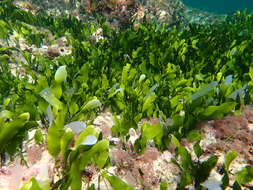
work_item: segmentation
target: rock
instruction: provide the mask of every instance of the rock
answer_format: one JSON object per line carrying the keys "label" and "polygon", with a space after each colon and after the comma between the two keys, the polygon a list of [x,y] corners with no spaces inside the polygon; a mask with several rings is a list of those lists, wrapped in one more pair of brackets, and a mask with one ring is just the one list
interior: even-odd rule
{"label": "rock", "polygon": [[253,107],[251,106],[246,106],[244,110],[243,109],[243,114],[244,114],[249,123],[253,123]]}
{"label": "rock", "polygon": [[5,173],[1,172],[0,173],[0,189],[3,190],[19,190],[20,185],[24,182],[28,180],[32,177],[34,177],[38,180],[52,180],[53,178],[53,171],[54,161],[53,159],[47,151],[41,151],[41,157],[40,157],[34,161],[33,165],[29,168],[20,164],[20,159],[17,158],[13,164],[8,166]]}
{"label": "rock", "polygon": [[110,139],[112,136],[111,132],[111,128],[114,124],[114,121],[112,116],[110,112],[107,111],[102,113],[94,120],[93,124],[99,128],[101,129],[103,136],[104,137]]}
{"label": "rock", "polygon": [[221,186],[220,188],[222,176],[216,172],[214,171],[212,171],[209,177],[202,185],[204,187],[208,189],[209,190],[222,190]]}
{"label": "rock", "polygon": [[59,47],[57,46],[50,46],[52,47],[48,47],[47,53],[49,57],[56,57],[60,55]]}

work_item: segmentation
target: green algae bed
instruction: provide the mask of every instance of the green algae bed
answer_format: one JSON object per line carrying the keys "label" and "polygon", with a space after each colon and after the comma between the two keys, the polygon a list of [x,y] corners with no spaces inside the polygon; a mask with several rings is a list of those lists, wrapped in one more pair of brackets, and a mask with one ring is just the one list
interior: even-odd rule
{"label": "green algae bed", "polygon": [[[205,189],[201,184],[208,178],[211,171],[216,165],[218,157],[213,154],[204,161],[194,161],[185,147],[179,143],[181,139],[187,137],[194,142],[194,152],[198,159],[203,153],[199,143],[202,137],[199,130],[196,130],[196,124],[203,121],[222,118],[227,115],[239,115],[246,105],[252,106],[253,94],[253,17],[251,13],[246,11],[238,11],[226,17],[224,21],[214,24],[179,24],[168,25],[155,20],[143,20],[137,26],[130,22],[128,27],[114,28],[101,15],[94,15],[93,21],[83,22],[72,16],[64,15],[52,17],[40,10],[35,13],[17,8],[9,1],[0,1],[0,150],[2,166],[8,157],[12,159],[23,154],[22,145],[28,140],[28,130],[37,129],[34,139],[37,144],[45,143],[50,154],[55,158],[61,173],[61,178],[54,183],[42,184],[34,178],[26,182],[21,189],[69,189],[78,190],[82,188],[84,172],[87,165],[94,164],[101,173],[101,178],[108,181],[114,190],[135,188],[107,172],[106,168],[110,165],[109,150],[112,146],[109,141],[91,125],[96,116],[106,108],[114,115],[115,123],[111,129],[112,135],[125,141],[129,138],[129,130],[141,128],[140,133],[132,148],[135,153],[143,154],[150,140],[161,153],[173,145],[178,159],[172,159],[173,163],[181,169],[177,189],[184,189],[191,184],[196,189]],[[227,153],[222,169],[223,173],[221,188],[246,189],[253,188],[248,184],[253,178],[253,167],[250,163],[237,173],[233,185],[229,183],[230,174],[229,166],[238,154],[232,150]],[[56,49],[52,48],[45,54],[42,50],[45,45],[51,45],[58,43]],[[140,128],[139,124],[142,119],[157,119],[155,123],[144,123]],[[160,189],[169,189],[168,184],[161,182]],[[88,189],[95,189],[94,185],[88,183]],[[67,46],[70,53],[62,54]],[[64,38],[66,45],[57,39]]]}

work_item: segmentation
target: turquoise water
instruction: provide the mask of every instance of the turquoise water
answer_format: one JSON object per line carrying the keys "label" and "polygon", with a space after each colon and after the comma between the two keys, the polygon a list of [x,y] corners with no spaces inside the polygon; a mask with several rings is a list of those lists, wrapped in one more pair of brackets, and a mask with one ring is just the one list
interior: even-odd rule
{"label": "turquoise water", "polygon": [[191,7],[200,9],[211,12],[220,13],[229,13],[233,12],[237,10],[244,10],[242,9],[247,8],[251,11],[253,11],[253,0],[183,0],[183,2],[187,5]]}

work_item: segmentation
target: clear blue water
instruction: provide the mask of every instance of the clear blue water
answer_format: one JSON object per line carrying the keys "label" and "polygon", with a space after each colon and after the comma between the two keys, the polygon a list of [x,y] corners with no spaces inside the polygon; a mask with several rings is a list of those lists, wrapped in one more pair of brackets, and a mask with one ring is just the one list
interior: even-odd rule
{"label": "clear blue water", "polygon": [[253,0],[183,0],[183,1],[187,6],[200,9],[203,10],[216,13],[222,13],[220,14],[227,13],[231,13],[238,10],[242,10],[246,8],[248,8],[249,11],[253,11]]}

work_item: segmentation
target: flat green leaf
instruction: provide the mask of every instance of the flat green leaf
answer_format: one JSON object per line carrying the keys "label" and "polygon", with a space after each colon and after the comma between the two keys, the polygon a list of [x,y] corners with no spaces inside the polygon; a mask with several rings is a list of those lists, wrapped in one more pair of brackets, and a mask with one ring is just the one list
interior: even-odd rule
{"label": "flat green leaf", "polygon": [[67,73],[66,66],[60,66],[57,70],[54,77],[56,82],[59,83],[60,83],[66,80],[67,76]]}
{"label": "flat green leaf", "polygon": [[131,67],[131,64],[128,64],[124,66],[122,71],[121,80],[121,88],[123,88],[124,90],[124,88],[127,84],[127,82],[129,71]]}
{"label": "flat green leaf", "polygon": [[210,175],[212,169],[216,166],[218,159],[218,157],[216,156],[212,156],[208,158],[209,159],[205,161],[201,163],[201,164],[197,171],[197,174],[200,174],[201,172],[201,175],[198,175],[196,178],[196,183],[199,184],[200,184],[207,180],[207,179]]}
{"label": "flat green leaf", "polygon": [[61,138],[60,145],[61,149],[61,153],[66,161],[67,158],[67,154],[70,147],[68,147],[71,142],[74,138],[74,134],[71,129],[66,129],[65,133],[64,134]]}
{"label": "flat green leaf", "polygon": [[73,121],[73,122],[66,124],[64,127],[65,130],[69,128],[76,134],[78,134],[83,131],[86,127],[86,124],[84,122],[80,121]]}
{"label": "flat green leaf", "polygon": [[[13,114],[13,113],[7,110],[4,110],[0,112],[0,126],[1,126],[3,126],[5,122],[6,119],[11,119]],[[0,131],[1,131],[1,127],[0,127]]]}
{"label": "flat green leaf", "polygon": [[150,52],[149,55],[149,60],[151,65],[155,66],[156,62],[155,54],[152,52]]}
{"label": "flat green leaf", "polygon": [[147,111],[148,109],[152,109],[154,101],[155,101],[156,97],[155,93],[151,93],[144,101],[142,111],[143,112]]}
{"label": "flat green leaf", "polygon": [[81,168],[82,168],[86,167],[88,164],[93,163],[97,163],[95,164],[99,167],[98,168],[102,169],[105,165],[109,157],[109,141],[105,139],[103,139],[93,146],[92,147],[91,149],[85,152],[81,158],[81,162],[80,160],[81,166],[80,164]]}
{"label": "flat green leaf", "polygon": [[199,141],[195,143],[193,147],[194,152],[197,157],[199,158],[203,153],[203,152],[199,144]]}
{"label": "flat green leaf", "polygon": [[145,74],[142,74],[139,79],[139,82],[140,84],[145,80],[146,76]]}
{"label": "flat green leaf", "polygon": [[71,103],[69,107],[69,111],[71,115],[73,115],[78,112],[79,108],[77,104],[75,103]]}
{"label": "flat green leaf", "polygon": [[52,105],[48,105],[47,109],[46,110],[47,118],[49,122],[49,125],[51,125],[55,118],[52,111],[51,106]]}
{"label": "flat green leaf", "polygon": [[109,157],[109,141],[105,139],[104,139],[100,141],[92,147],[91,151],[93,155],[92,156],[99,169],[102,169],[105,165]]}
{"label": "flat green leaf", "polygon": [[202,88],[198,91],[190,96],[190,100],[192,101],[196,101],[195,100],[206,95],[215,88],[217,88],[215,87],[219,84],[218,83],[217,81],[212,81],[214,82],[209,83],[207,86]]}
{"label": "flat green leaf", "polygon": [[42,131],[39,129],[37,129],[35,133],[34,138],[36,144],[43,144],[44,140],[44,137]]}
{"label": "flat green leaf", "polygon": [[81,190],[82,184],[81,176],[81,172],[79,168],[80,167],[80,163],[79,160],[76,160],[72,162],[70,171],[71,181],[71,188],[74,190]]}
{"label": "flat green leaf", "polygon": [[223,189],[226,189],[229,185],[229,175],[228,171],[225,171],[223,176],[222,179],[222,184],[219,186]]}
{"label": "flat green leaf", "polygon": [[104,73],[102,76],[102,87],[103,89],[107,89],[109,86],[109,80],[108,80],[106,75]]}
{"label": "flat green leaf", "polygon": [[229,169],[229,167],[231,163],[237,156],[237,152],[233,151],[228,151],[225,156],[225,160],[224,165],[226,170],[228,171]]}
{"label": "flat green leaf", "polygon": [[134,146],[135,146],[135,150],[140,153],[144,153],[146,147],[146,143],[150,140],[153,139],[156,144],[156,145],[161,146],[162,142],[163,132],[163,128],[160,123],[154,124],[153,125],[149,123],[143,123],[142,126],[142,133],[140,137],[136,140]]}
{"label": "flat green leaf", "polygon": [[87,135],[89,136],[85,136],[87,137],[82,141],[80,145],[89,145],[87,146],[94,145],[97,141],[97,137],[93,135]]}
{"label": "flat green leaf", "polygon": [[51,126],[50,128],[49,126],[48,132],[48,136],[47,141],[49,153],[53,156],[56,157],[60,151],[60,140],[63,133],[61,130],[53,126]]}
{"label": "flat green leaf", "polygon": [[57,99],[52,92],[50,88],[46,88],[40,92],[40,96],[46,100],[49,104],[57,108],[57,109],[61,109],[62,107],[62,102]]}
{"label": "flat green leaf", "polygon": [[196,130],[192,130],[188,133],[187,138],[190,142],[199,141],[201,140],[202,136],[200,132],[201,131]]}
{"label": "flat green leaf", "polygon": [[102,177],[103,177],[108,180],[110,184],[114,190],[133,190],[135,189],[131,186],[127,184],[119,178],[116,176],[111,176],[104,172],[102,175]]}
{"label": "flat green leaf", "polygon": [[0,153],[4,147],[4,145],[10,142],[13,137],[19,133],[19,131],[27,127],[25,126],[26,122],[26,118],[19,118],[9,122],[8,122],[3,126],[1,126],[0,135]]}
{"label": "flat green leaf", "polygon": [[60,111],[56,117],[56,118],[52,123],[52,124],[48,129],[48,135],[47,140],[48,150],[51,155],[55,157],[60,153],[61,147],[60,142],[61,138],[64,133],[64,129],[65,115],[66,114],[64,111]]}
{"label": "flat green leaf", "polygon": [[101,107],[102,104],[101,103],[98,99],[93,99],[95,100],[91,100],[86,103],[81,109],[84,110],[90,111],[90,110]]}
{"label": "flat green leaf", "polygon": [[8,33],[9,33],[8,24],[2,20],[0,20],[0,27],[1,29],[0,34],[0,38],[2,38],[2,39],[6,38]]}
{"label": "flat green leaf", "polygon": [[3,103],[4,108],[5,107],[8,106],[11,100],[10,98],[6,98]]}
{"label": "flat green leaf", "polygon": [[233,190],[242,190],[241,186],[240,185],[236,180],[233,184]]}
{"label": "flat green leaf", "polygon": [[187,185],[191,184],[193,180],[192,176],[190,172],[185,172],[181,175],[180,179],[179,188],[179,190],[184,190]]}
{"label": "flat green leaf", "polygon": [[48,184],[43,186],[44,187],[41,187],[37,180],[33,177],[29,180],[30,181],[25,182],[20,188],[19,190],[49,190],[49,186]]}
{"label": "flat green leaf", "polygon": [[148,140],[150,140],[156,137],[157,136],[162,136],[163,132],[163,129],[160,123],[154,124],[153,125],[149,123],[144,123],[142,126],[142,136],[146,138]]}
{"label": "flat green leaf", "polygon": [[189,153],[185,147],[180,146],[180,147],[177,148],[177,154],[180,155],[181,159],[181,163],[180,164],[182,168],[186,171],[191,170],[193,166],[193,164],[190,153]]}
{"label": "flat green leaf", "polygon": [[210,106],[206,108],[202,114],[204,116],[207,118],[219,119],[221,117],[225,114],[226,114],[232,110],[234,109],[237,104],[236,102],[226,102],[218,106]]}
{"label": "flat green leaf", "polygon": [[[90,138],[89,136],[93,136],[98,137],[98,133],[94,126],[89,126],[85,128],[80,134],[76,140],[74,148],[75,149],[82,145],[83,145],[87,142],[88,144],[87,137]],[[92,141],[93,143],[93,140]]]}
{"label": "flat green leaf", "polygon": [[249,75],[252,82],[253,80],[253,66],[250,66],[249,71]]}
{"label": "flat green leaf", "polygon": [[246,89],[248,87],[246,83],[243,87],[236,90],[227,97],[230,98],[234,100],[236,100],[236,99],[239,95],[240,98],[244,98]]}
{"label": "flat green leaf", "polygon": [[135,51],[132,52],[132,58],[134,59],[138,57],[138,53],[143,49],[142,47],[138,47]]}
{"label": "flat green leaf", "polygon": [[62,89],[61,84],[57,83],[52,87],[51,86],[51,90],[54,96],[58,99],[60,99],[62,95]]}
{"label": "flat green leaf", "polygon": [[171,135],[171,139],[172,145],[173,143],[176,147],[180,147],[181,145],[177,138],[173,135]]}
{"label": "flat green leaf", "polygon": [[253,180],[253,167],[251,166],[248,166],[244,167],[241,171],[236,174],[236,181],[241,185],[245,184]]}
{"label": "flat green leaf", "polygon": [[228,75],[224,80],[226,85],[232,84],[231,83],[233,80],[233,75]]}

